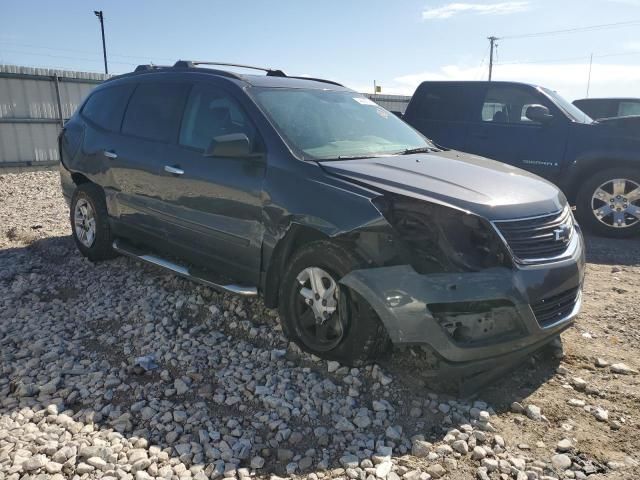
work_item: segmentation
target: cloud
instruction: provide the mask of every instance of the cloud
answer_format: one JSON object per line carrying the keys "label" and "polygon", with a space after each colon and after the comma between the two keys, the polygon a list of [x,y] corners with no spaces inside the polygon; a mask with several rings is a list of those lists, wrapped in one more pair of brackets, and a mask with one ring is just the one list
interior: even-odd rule
{"label": "cloud", "polygon": [[529,10],[529,1],[509,1],[503,2],[486,4],[470,3],[450,3],[439,7],[427,9],[422,12],[422,18],[425,20],[440,19],[446,19],[462,13],[471,13],[483,15],[505,15]]}
{"label": "cloud", "polygon": [[[540,85],[556,91],[569,100],[585,97],[589,68],[589,63],[568,63],[566,64],[521,64],[497,65],[494,69],[493,76],[494,80],[516,81]],[[594,63],[592,67],[590,97],[604,96],[629,96],[640,97],[640,65],[626,64],[606,64]],[[454,65],[448,65],[435,70],[427,71],[395,77],[390,87],[398,93],[411,94],[422,81],[429,80],[487,80],[487,66],[481,67],[469,67]]]}

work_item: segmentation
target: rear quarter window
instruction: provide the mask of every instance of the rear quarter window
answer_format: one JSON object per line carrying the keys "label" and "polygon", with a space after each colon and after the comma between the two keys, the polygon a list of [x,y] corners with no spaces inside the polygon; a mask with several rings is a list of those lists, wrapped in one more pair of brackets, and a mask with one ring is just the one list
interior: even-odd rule
{"label": "rear quarter window", "polygon": [[125,110],[134,85],[127,84],[103,88],[92,93],[83,107],[81,111],[82,116],[99,127],[110,131],[117,132],[120,128]]}
{"label": "rear quarter window", "polygon": [[139,84],[132,96],[125,114],[121,133],[159,142],[169,143],[176,140],[181,117],[189,86],[188,84],[172,83],[159,83],[145,82]]}

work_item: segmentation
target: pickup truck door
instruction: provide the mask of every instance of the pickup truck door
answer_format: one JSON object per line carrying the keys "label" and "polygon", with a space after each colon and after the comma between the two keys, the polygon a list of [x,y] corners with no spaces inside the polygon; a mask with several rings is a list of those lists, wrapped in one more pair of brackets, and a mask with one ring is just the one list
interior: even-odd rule
{"label": "pickup truck door", "polygon": [[[481,110],[477,112],[470,130],[467,151],[519,167],[553,181],[557,179],[563,165],[563,160],[568,136],[569,120],[543,95],[534,88],[524,85],[496,84],[487,86]],[[545,105],[555,118],[546,123],[533,122],[526,117],[526,109],[532,105]]]}

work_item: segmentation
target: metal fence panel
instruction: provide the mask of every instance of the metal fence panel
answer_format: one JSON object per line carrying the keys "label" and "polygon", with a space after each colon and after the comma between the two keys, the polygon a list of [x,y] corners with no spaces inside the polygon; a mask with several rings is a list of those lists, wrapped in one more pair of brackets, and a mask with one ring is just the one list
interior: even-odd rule
{"label": "metal fence panel", "polygon": [[53,163],[59,161],[59,156],[56,139],[63,121],[69,118],[93,88],[108,77],[101,74],[5,65],[0,65],[0,166],[6,166]]}

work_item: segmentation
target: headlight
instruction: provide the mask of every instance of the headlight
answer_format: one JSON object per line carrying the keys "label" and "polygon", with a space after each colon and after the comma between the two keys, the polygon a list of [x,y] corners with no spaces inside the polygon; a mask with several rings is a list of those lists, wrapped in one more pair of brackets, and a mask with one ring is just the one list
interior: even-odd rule
{"label": "headlight", "polygon": [[502,242],[488,221],[480,217],[443,206],[395,194],[389,194],[373,200],[377,207],[396,231],[399,241],[404,245],[410,264],[420,273],[428,273],[462,271],[479,271],[490,267],[512,266],[511,261]]}

